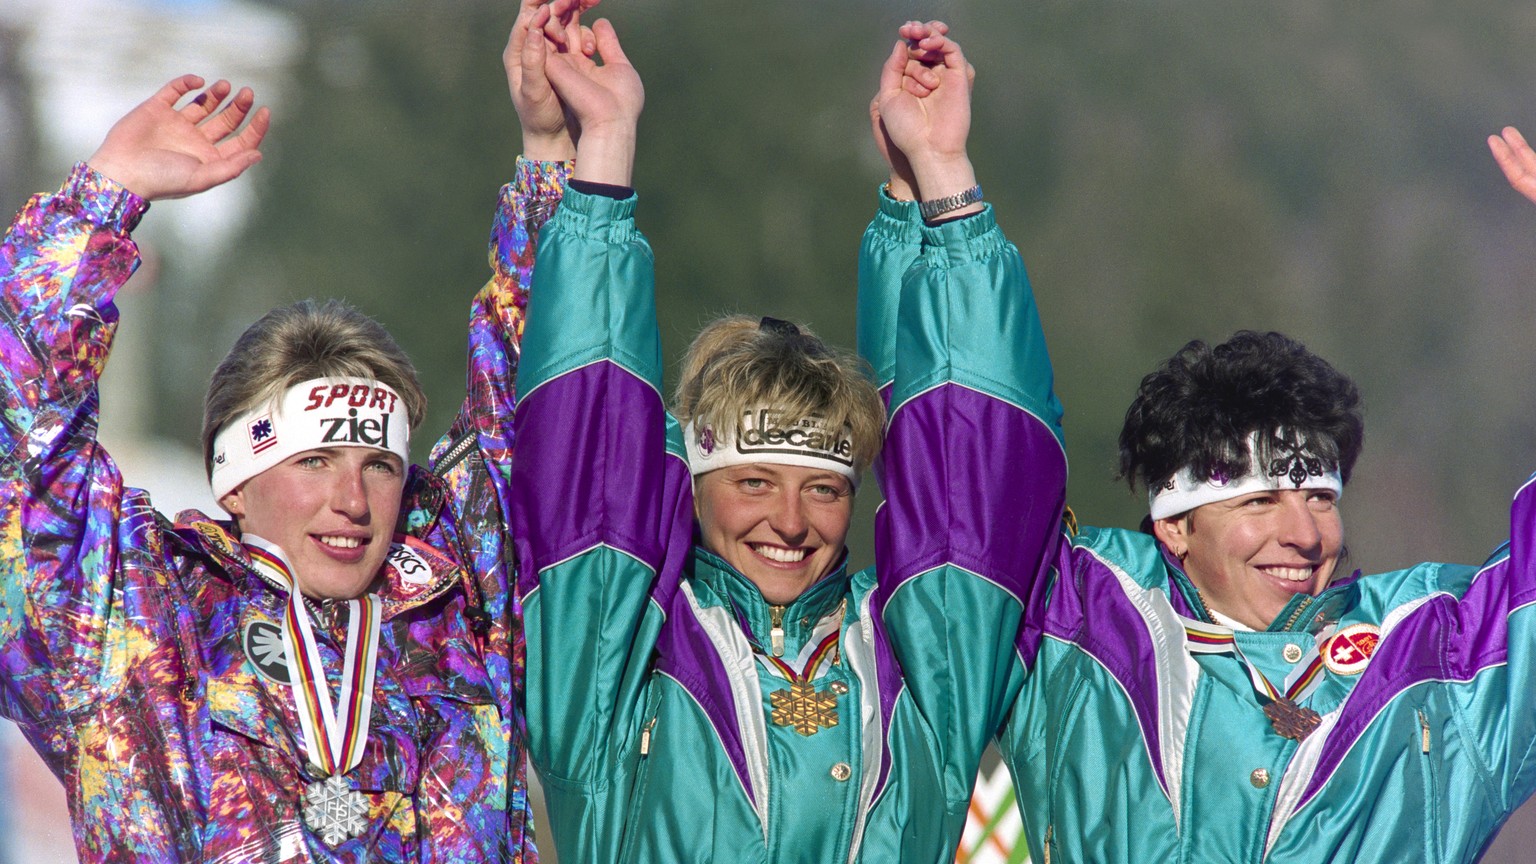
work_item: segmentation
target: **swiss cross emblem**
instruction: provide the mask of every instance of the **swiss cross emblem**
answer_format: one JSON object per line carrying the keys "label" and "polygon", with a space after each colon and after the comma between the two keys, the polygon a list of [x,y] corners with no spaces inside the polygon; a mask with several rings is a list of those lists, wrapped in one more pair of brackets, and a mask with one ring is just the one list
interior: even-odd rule
{"label": "swiss cross emblem", "polygon": [[1328,669],[1336,674],[1345,675],[1358,674],[1366,667],[1380,640],[1380,628],[1370,624],[1355,624],[1342,629],[1327,641],[1322,652],[1323,660]]}

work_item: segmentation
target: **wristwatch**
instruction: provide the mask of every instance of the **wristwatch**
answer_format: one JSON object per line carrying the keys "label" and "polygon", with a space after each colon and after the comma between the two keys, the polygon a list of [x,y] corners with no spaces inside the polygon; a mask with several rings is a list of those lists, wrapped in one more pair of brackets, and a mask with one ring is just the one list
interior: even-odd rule
{"label": "wristwatch", "polygon": [[961,192],[941,198],[919,202],[919,211],[922,218],[926,221],[930,221],[942,215],[983,200],[981,187],[977,185]]}

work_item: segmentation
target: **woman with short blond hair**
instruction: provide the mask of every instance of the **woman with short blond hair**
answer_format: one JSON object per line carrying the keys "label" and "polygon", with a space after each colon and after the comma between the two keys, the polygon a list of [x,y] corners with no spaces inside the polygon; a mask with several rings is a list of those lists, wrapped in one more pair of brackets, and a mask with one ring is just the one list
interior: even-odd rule
{"label": "woman with short blond hair", "polygon": [[[574,115],[581,130],[568,187],[542,233],[518,381],[518,457],[511,467],[513,527],[528,637],[529,757],[543,778],[553,841],[563,859],[629,862],[952,861],[983,748],[1005,711],[1020,604],[1009,587],[1034,568],[1061,515],[1065,470],[1049,367],[1021,261],[983,205],[966,155],[970,70],[941,23],[905,25],[884,66],[875,120],[893,171],[861,256],[861,330],[876,377],[796,324],[768,317],[732,317],[706,326],[686,356],[670,415],[663,404],[650,246],[636,228],[630,173],[642,88],[610,25],[601,21],[584,34],[571,18],[554,36],[528,39],[518,65],[526,91],[539,91],[545,72],[557,99],[518,103],[527,134],[531,104],[554,105],[549,123]],[[850,574],[845,544],[854,496],[877,459],[886,484],[876,568]]]}

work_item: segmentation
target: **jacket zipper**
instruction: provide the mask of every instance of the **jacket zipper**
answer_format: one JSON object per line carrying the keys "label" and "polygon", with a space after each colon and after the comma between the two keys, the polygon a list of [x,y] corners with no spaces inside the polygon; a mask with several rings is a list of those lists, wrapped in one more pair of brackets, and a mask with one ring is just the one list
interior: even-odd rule
{"label": "jacket zipper", "polygon": [[1299,619],[1304,611],[1307,610],[1315,598],[1309,598],[1302,601],[1284,626],[1283,630],[1289,631]]}
{"label": "jacket zipper", "polygon": [[472,429],[452,443],[434,468],[433,473],[440,478],[445,477],[448,472],[467,456],[471,452],[476,441],[476,434]]}
{"label": "jacket zipper", "polygon": [[642,758],[647,756],[650,750],[652,731],[656,724],[658,718],[654,717],[643,727],[640,739],[639,752]]}
{"label": "jacket zipper", "polygon": [[771,625],[770,637],[771,645],[771,652],[774,657],[782,657],[784,652],[784,632],[782,624],[785,606],[779,605],[773,605],[769,606]]}

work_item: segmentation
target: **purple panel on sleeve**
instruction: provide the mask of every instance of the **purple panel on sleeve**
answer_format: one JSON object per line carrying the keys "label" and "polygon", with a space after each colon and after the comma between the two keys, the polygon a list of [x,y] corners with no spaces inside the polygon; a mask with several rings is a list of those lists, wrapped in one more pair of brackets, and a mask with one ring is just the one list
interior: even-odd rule
{"label": "purple panel on sleeve", "polygon": [[[680,491],[686,491],[687,477],[666,454],[664,410],[656,390],[612,362],[595,362],[554,379],[532,392],[517,411],[515,429],[518,450],[513,467],[513,490],[520,551],[535,568],[544,568],[598,544],[606,544],[634,556],[660,573]],[[534,587],[534,572],[520,572],[520,594],[526,596]]]}
{"label": "purple panel on sleeve", "polygon": [[1038,584],[1047,558],[1056,541],[1065,494],[1066,460],[1059,442],[1046,425],[1010,403],[952,384],[944,384],[903,404],[893,419],[886,443],[887,502],[881,513],[879,607],[908,578],[949,562],[995,582],[1022,599]]}
{"label": "purple panel on sleeve", "polygon": [[1514,567],[1511,559],[1504,559],[1478,575],[1460,602],[1448,594],[1433,596],[1396,625],[1377,646],[1366,669],[1339,710],[1339,716],[1322,749],[1313,774],[1298,806],[1306,803],[1327,783],[1355,742],[1388,703],[1413,686],[1432,680],[1470,681],[1483,670],[1505,663],[1508,652],[1508,615],[1511,609],[1509,589]]}
{"label": "purple panel on sleeve", "polygon": [[[1124,689],[1138,720],[1150,760],[1161,785],[1167,790],[1158,725],[1158,702],[1157,657],[1144,619],[1126,594],[1115,574],[1088,551],[1064,545],[1058,560],[1062,573],[1043,618],[1034,616],[1035,609],[1026,610],[1026,625],[1020,632],[1020,653],[1034,659],[1041,638],[1046,634],[1073,644],[1096,660]],[[1043,630],[1032,628],[1028,622],[1044,620]]]}

